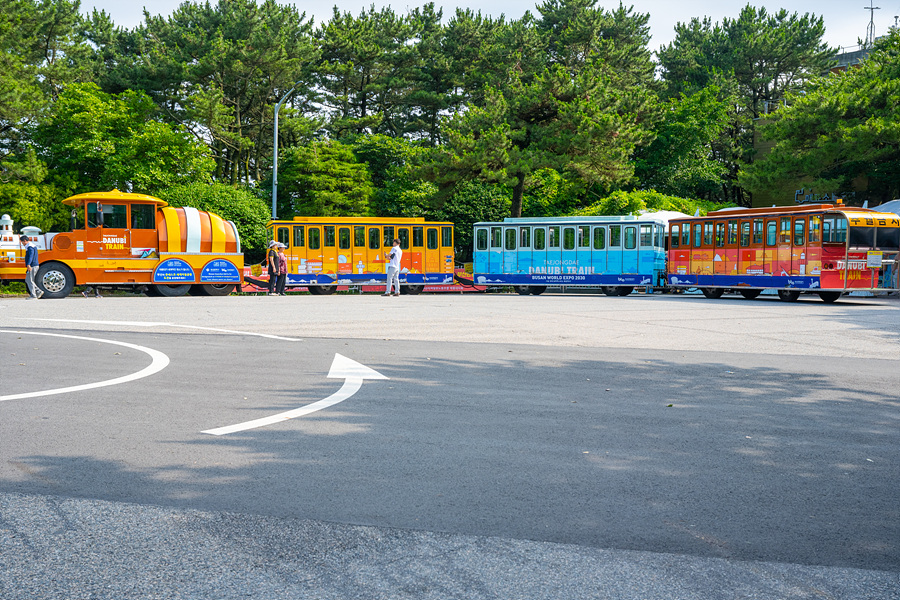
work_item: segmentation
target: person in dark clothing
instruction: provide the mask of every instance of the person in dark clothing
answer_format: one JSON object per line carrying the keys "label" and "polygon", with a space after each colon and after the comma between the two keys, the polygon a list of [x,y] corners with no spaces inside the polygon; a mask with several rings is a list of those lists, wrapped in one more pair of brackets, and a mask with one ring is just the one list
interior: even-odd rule
{"label": "person in dark clothing", "polygon": [[267,271],[269,276],[268,281],[268,295],[276,295],[276,285],[279,259],[278,258],[277,248],[278,242],[273,240],[269,242],[267,257]]}
{"label": "person in dark clothing", "polygon": [[39,267],[38,250],[36,241],[32,242],[26,234],[20,237],[20,244],[25,247],[26,286],[31,298],[38,299],[43,296],[44,292],[38,288],[35,282],[35,277]]}
{"label": "person in dark clothing", "polygon": [[285,289],[287,270],[287,258],[284,253],[285,245],[279,243],[277,246],[277,269],[276,294],[281,295],[285,295]]}

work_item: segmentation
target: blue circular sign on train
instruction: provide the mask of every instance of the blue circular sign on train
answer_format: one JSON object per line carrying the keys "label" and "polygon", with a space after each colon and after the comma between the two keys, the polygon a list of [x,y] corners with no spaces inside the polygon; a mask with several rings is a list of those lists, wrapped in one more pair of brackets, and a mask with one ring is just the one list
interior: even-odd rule
{"label": "blue circular sign on train", "polygon": [[200,278],[201,282],[230,283],[239,283],[241,279],[240,273],[235,265],[228,260],[220,259],[214,259],[205,265],[202,270]]}
{"label": "blue circular sign on train", "polygon": [[192,283],[195,279],[193,268],[186,261],[176,258],[170,258],[161,262],[155,269],[153,273],[153,283],[171,284],[172,283]]}

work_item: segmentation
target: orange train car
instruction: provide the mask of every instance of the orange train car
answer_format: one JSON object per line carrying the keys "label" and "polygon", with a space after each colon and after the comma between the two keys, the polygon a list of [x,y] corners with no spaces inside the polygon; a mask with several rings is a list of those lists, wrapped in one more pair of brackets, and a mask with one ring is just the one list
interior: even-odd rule
{"label": "orange train car", "polygon": [[734,289],[747,298],[755,298],[765,289],[775,289],[782,300],[793,301],[803,292],[817,293],[825,302],[832,302],[848,291],[888,291],[897,289],[897,258],[900,251],[900,216],[836,204],[804,206],[750,209],[727,209],[711,212],[707,216],[672,220],[669,225],[667,279],[670,286],[676,288],[699,287],[708,298],[719,298],[726,290]]}

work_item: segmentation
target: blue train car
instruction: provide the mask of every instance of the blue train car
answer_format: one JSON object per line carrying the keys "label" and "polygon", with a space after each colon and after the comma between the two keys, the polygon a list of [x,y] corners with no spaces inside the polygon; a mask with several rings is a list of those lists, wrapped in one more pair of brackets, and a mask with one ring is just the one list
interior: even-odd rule
{"label": "blue train car", "polygon": [[473,280],[476,285],[492,286],[511,285],[521,294],[540,294],[549,286],[579,286],[602,287],[607,294],[627,295],[637,286],[665,286],[667,216],[650,213],[642,216],[528,218],[508,218],[501,222],[479,222],[474,225],[474,253]]}

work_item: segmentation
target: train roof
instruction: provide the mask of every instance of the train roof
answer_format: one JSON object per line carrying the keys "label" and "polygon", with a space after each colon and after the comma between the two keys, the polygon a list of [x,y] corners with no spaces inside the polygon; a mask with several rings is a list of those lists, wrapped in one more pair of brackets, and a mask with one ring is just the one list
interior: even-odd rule
{"label": "train roof", "polygon": [[290,224],[294,223],[315,224],[333,224],[337,223],[356,224],[367,224],[376,225],[380,224],[397,225],[413,225],[417,224],[426,225],[453,225],[453,223],[446,221],[429,221],[422,217],[408,217],[404,218],[384,217],[370,217],[350,216],[344,217],[322,216],[296,216],[290,219],[275,219],[271,220],[267,223],[267,227],[273,224]]}
{"label": "train roof", "polygon": [[638,215],[584,216],[544,217],[521,217],[517,218],[507,217],[501,222],[480,222],[473,224],[477,226],[498,225],[541,225],[564,224],[603,224],[624,222],[633,223],[645,222],[665,223],[674,218],[688,218],[686,214],[674,211],[659,211],[655,212],[648,212]]}
{"label": "train roof", "polygon": [[78,206],[90,201],[108,201],[152,203],[160,207],[168,206],[168,203],[158,198],[143,194],[123,192],[116,189],[108,192],[92,192],[75,195],[63,200],[63,204],[74,206]]}
{"label": "train roof", "polygon": [[681,221],[695,221],[738,218],[759,217],[772,217],[824,213],[836,213],[841,214],[847,218],[852,226],[865,226],[867,220],[878,219],[871,225],[885,227],[897,227],[900,223],[897,215],[889,212],[879,212],[868,208],[852,207],[841,204],[811,204],[796,206],[780,206],[760,208],[745,208],[733,207],[710,212],[705,216],[696,216],[674,219]]}

